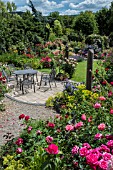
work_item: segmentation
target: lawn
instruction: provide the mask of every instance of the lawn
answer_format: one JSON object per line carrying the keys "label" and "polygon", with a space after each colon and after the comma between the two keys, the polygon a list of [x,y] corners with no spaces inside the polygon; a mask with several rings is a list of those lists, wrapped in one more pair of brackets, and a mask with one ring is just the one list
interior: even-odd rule
{"label": "lawn", "polygon": [[[73,80],[77,81],[78,82],[86,82],[86,75],[87,65],[87,61],[81,61],[83,62],[78,62],[78,63],[75,74],[72,79]],[[96,60],[94,61],[93,62],[93,71],[97,70],[95,69],[99,67],[97,63],[99,61]]]}

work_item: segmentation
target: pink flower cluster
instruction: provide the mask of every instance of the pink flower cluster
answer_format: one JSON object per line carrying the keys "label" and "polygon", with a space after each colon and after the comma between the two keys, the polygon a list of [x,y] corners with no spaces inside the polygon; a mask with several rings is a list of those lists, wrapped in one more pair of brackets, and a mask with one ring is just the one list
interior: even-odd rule
{"label": "pink flower cluster", "polygon": [[42,63],[47,62],[51,62],[51,58],[47,56],[45,58],[44,56],[41,60]]}
{"label": "pink flower cluster", "polygon": [[[91,144],[85,143],[83,143],[81,148],[80,148],[76,145],[72,148],[71,152],[73,156],[77,154],[78,154],[82,157],[86,159],[87,166],[88,165],[89,165],[91,169],[95,170],[99,169],[104,170],[113,170],[113,140],[109,140],[106,144],[107,145],[102,144],[102,145],[96,148],[92,149],[90,145]],[[106,135],[110,137],[112,135]],[[100,135],[99,135],[100,137],[102,136]]]}

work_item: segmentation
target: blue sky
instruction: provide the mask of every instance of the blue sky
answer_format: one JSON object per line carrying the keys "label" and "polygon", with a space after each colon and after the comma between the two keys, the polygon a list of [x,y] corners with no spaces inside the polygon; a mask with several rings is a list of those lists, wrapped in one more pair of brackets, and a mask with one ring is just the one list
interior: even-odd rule
{"label": "blue sky", "polygon": [[[74,15],[78,14],[82,11],[90,10],[94,12],[98,11],[99,10],[103,7],[109,8],[113,0],[32,0],[33,3],[35,7],[38,11],[42,12],[43,15],[49,15],[50,13],[51,12],[58,11],[60,15]],[[30,10],[32,9],[28,7],[28,4],[29,0],[3,0],[1,1],[7,2],[7,1],[15,3],[17,7],[17,11],[26,11],[26,9]]]}

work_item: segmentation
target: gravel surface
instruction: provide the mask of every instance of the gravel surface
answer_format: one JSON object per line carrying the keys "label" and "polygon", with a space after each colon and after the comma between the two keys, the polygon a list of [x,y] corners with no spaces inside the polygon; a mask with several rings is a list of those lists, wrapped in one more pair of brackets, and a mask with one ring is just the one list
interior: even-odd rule
{"label": "gravel surface", "polygon": [[[46,120],[50,117],[54,118],[54,116],[56,112],[53,110],[44,106],[37,106],[25,104],[19,103],[5,97],[3,101],[6,106],[6,110],[4,112],[0,112],[0,146],[6,143],[9,139],[10,138],[17,137],[22,129],[23,128],[25,128],[22,125],[22,120],[19,120],[19,115],[22,114],[28,115],[34,119],[39,119]],[[5,138],[7,137],[3,135],[8,135],[9,133],[9,138],[7,139]]]}

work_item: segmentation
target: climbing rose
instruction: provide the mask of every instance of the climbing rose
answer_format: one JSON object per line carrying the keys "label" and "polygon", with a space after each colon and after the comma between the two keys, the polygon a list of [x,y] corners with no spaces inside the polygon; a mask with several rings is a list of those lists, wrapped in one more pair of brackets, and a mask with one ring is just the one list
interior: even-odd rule
{"label": "climbing rose", "polygon": [[21,119],[25,118],[25,115],[23,114],[22,113],[19,117],[19,119]]}
{"label": "climbing rose", "polygon": [[19,154],[23,152],[22,148],[17,148],[16,153]]}
{"label": "climbing rose", "polygon": [[52,143],[53,139],[53,137],[49,136],[46,137],[46,142],[48,143]]}
{"label": "climbing rose", "polygon": [[58,154],[59,153],[58,146],[54,144],[51,144],[48,146],[49,147],[44,149],[50,154]]}
{"label": "climbing rose", "polygon": [[106,126],[104,123],[102,123],[98,125],[98,129],[100,130],[104,130]]}
{"label": "climbing rose", "polygon": [[74,126],[72,125],[68,125],[64,128],[68,131],[72,131],[74,128]]}

